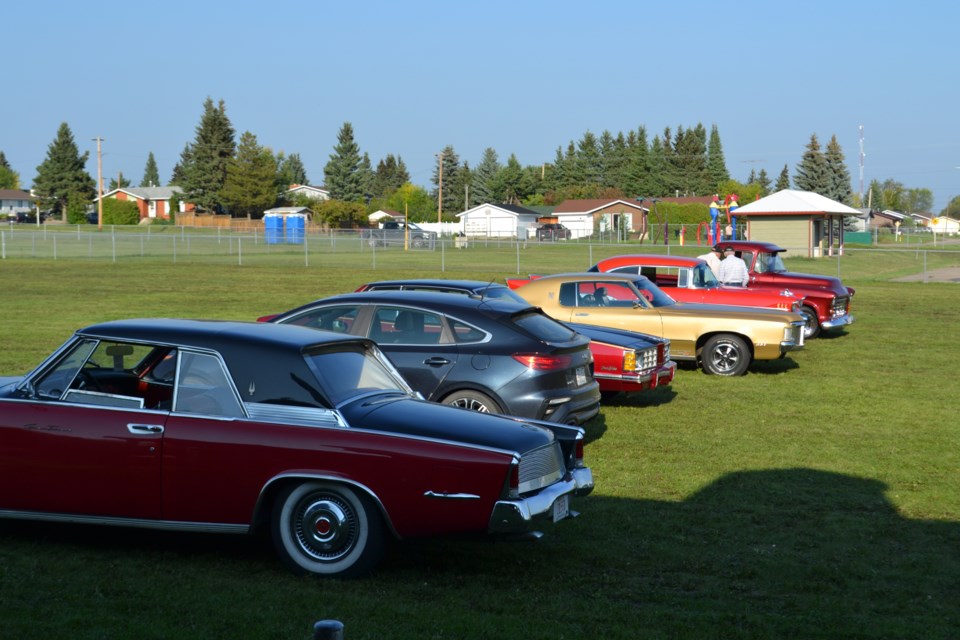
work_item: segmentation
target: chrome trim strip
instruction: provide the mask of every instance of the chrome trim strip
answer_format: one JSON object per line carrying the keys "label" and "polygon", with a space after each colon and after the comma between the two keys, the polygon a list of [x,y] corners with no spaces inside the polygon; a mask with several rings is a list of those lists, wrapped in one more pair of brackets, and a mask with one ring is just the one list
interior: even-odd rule
{"label": "chrome trim strip", "polygon": [[431,490],[427,490],[423,495],[430,498],[452,499],[457,500],[476,500],[480,499],[480,495],[465,493],[457,493],[435,492]]}
{"label": "chrome trim strip", "polygon": [[231,533],[240,534],[249,532],[250,526],[245,524],[205,523],[128,518],[101,516],[87,516],[75,514],[66,514],[4,510],[0,510],[0,518],[7,519],[106,525],[177,531],[224,533]]}
{"label": "chrome trim strip", "polygon": [[852,324],[854,321],[854,316],[850,314],[847,314],[842,316],[825,321],[821,323],[821,327],[828,329]]}

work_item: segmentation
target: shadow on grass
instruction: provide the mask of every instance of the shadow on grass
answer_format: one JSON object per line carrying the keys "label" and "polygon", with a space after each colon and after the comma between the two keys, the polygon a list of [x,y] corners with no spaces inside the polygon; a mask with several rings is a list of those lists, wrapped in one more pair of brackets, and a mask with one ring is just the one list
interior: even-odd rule
{"label": "shadow on grass", "polygon": [[520,594],[535,590],[543,578],[562,591],[562,583],[587,595],[566,615],[575,619],[591,619],[591,607],[599,607],[611,618],[599,621],[595,637],[627,637],[630,624],[643,624],[650,637],[726,637],[951,638],[960,626],[960,523],[911,520],[900,516],[884,494],[886,486],[879,481],[802,468],[727,474],[682,502],[672,502],[592,496],[574,501],[583,517],[551,527],[546,537],[533,547],[458,541],[455,549],[449,540],[407,542],[403,556],[393,555],[384,569],[422,575],[456,573],[459,580],[486,580],[503,571],[515,574],[510,588]]}

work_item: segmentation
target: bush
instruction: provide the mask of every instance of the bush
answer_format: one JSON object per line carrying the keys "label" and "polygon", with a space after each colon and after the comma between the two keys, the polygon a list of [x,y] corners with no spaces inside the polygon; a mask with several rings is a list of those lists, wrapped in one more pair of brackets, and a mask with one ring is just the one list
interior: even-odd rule
{"label": "bush", "polygon": [[140,214],[139,209],[135,203],[131,201],[124,201],[113,198],[105,198],[103,201],[103,224],[112,225],[135,225],[139,223],[140,219]]}

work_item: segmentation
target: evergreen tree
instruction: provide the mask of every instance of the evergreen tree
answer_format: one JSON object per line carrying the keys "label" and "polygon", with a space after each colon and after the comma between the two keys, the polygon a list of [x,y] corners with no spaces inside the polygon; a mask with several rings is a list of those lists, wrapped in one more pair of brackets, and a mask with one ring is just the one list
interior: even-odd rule
{"label": "evergreen tree", "polygon": [[719,133],[716,124],[712,125],[707,148],[707,167],[710,177],[710,190],[716,191],[719,184],[730,179],[726,165]]}
{"label": "evergreen tree", "polygon": [[441,161],[434,167],[432,183],[436,186],[431,195],[439,204],[441,173],[440,173],[442,165],[442,177],[443,187],[441,212],[445,212],[449,215],[457,212],[459,205],[462,201],[462,193],[454,193],[452,186],[458,184],[457,172],[460,168],[460,160],[453,147],[449,145],[440,153]]}
{"label": "evergreen tree", "polygon": [[643,197],[655,193],[655,187],[651,176],[650,161],[650,150],[648,146],[646,127],[640,126],[635,134],[632,130],[627,138],[628,152],[628,161],[621,187],[629,197]]}
{"label": "evergreen tree", "polygon": [[457,171],[453,180],[449,184],[445,178],[445,183],[444,192],[449,188],[451,199],[453,203],[447,214],[453,214],[469,209],[468,200],[471,196],[473,175],[468,162],[464,161]]}
{"label": "evergreen tree", "polygon": [[229,159],[227,166],[227,174],[219,198],[233,217],[260,218],[265,210],[273,206],[277,200],[276,182],[277,168],[276,160],[270,151],[259,144],[256,136],[247,130],[241,135],[235,157]]}
{"label": "evergreen tree", "polygon": [[827,145],[824,157],[827,174],[827,189],[821,194],[838,202],[849,205],[852,199],[851,177],[844,161],[844,154],[834,134]]}
{"label": "evergreen tree", "polygon": [[362,202],[365,196],[364,185],[365,178],[362,172],[361,164],[362,160],[358,145],[355,141],[351,122],[344,122],[338,134],[338,142],[328,162],[324,168],[325,180],[325,186],[333,199],[351,202]]}
{"label": "evergreen tree", "polygon": [[368,153],[364,152],[361,160],[359,169],[361,181],[361,186],[365,201],[369,201],[374,196],[375,180],[375,172],[373,171],[371,162]]}
{"label": "evergreen tree", "polygon": [[181,153],[180,158],[173,168],[170,180],[168,184],[172,186],[175,185],[180,186],[183,182],[185,174],[185,168],[191,164],[192,160],[192,150],[191,145],[187,143]]}
{"label": "evergreen tree", "polygon": [[790,188],[790,181],[788,169],[788,166],[785,164],[776,182],[775,189],[779,191]]}
{"label": "evergreen tree", "polygon": [[663,141],[660,136],[655,136],[651,144],[648,156],[648,165],[649,169],[648,178],[646,189],[640,191],[639,195],[646,197],[662,197],[665,195],[673,195],[669,190],[669,185],[667,181],[668,170],[667,165],[667,158]]}
{"label": "evergreen tree", "polygon": [[616,186],[619,172],[623,162],[623,156],[616,147],[614,138],[608,130],[604,130],[599,139],[598,144],[598,148],[600,156],[600,170],[599,183],[604,187],[610,188]]}
{"label": "evergreen tree", "polygon": [[506,204],[519,205],[522,199],[526,196],[524,184],[524,173],[522,167],[514,154],[511,155],[506,165],[500,168],[495,178],[496,192],[500,194],[500,202]]}
{"label": "evergreen tree", "polygon": [[0,189],[20,189],[20,181],[19,174],[13,170],[2,151],[0,151]]}
{"label": "evergreen tree", "polygon": [[80,154],[69,126],[64,122],[60,126],[55,140],[49,145],[46,158],[37,168],[37,175],[34,182],[34,192],[44,206],[49,208],[55,215],[59,215],[63,221],[67,222],[67,205],[71,195],[91,203],[95,194],[96,183],[86,171],[85,165],[90,153]]}
{"label": "evergreen tree", "polygon": [[111,178],[107,191],[112,191],[116,189],[123,189],[132,185],[131,181],[123,176],[122,172],[118,172],[118,176],[115,178]]}
{"label": "evergreen tree", "polygon": [[576,161],[577,167],[577,171],[580,177],[579,184],[587,184],[598,185],[602,183],[602,158],[600,152],[599,144],[595,136],[588,130],[577,144]]}
{"label": "evergreen tree", "polygon": [[216,107],[209,96],[204,103],[204,111],[196,130],[195,140],[190,147],[189,164],[181,164],[182,176],[177,180],[184,192],[184,199],[194,204],[200,209],[208,211],[217,211],[221,208],[220,194],[226,179],[227,163],[235,154],[235,130],[226,114],[224,101],[220,100]]}
{"label": "evergreen tree", "polygon": [[765,170],[762,167],[757,177],[757,183],[760,188],[760,196],[764,197],[770,194],[771,181]]}
{"label": "evergreen tree", "polygon": [[749,174],[747,179],[746,184],[750,185],[751,184],[755,184],[757,181],[756,169],[751,168],[750,174]]}
{"label": "evergreen tree", "polygon": [[381,159],[374,174],[374,179],[372,192],[375,197],[384,197],[389,195],[398,189],[404,184],[410,181],[409,174],[402,160],[395,157],[391,154],[388,154],[385,159]]}
{"label": "evergreen tree", "polygon": [[287,156],[282,152],[277,156],[278,171],[277,169],[277,183],[279,188],[278,193],[286,190],[290,188],[294,185],[309,185],[309,181],[299,153],[293,153]]}
{"label": "evergreen tree", "polygon": [[711,178],[707,165],[706,132],[702,124],[698,124],[696,128],[685,130],[679,126],[677,130],[675,165],[677,172],[677,187],[682,194],[693,195],[704,195],[711,191]]}
{"label": "evergreen tree", "polygon": [[796,174],[793,182],[798,190],[810,191],[825,195],[829,188],[827,165],[819,144],[816,134],[812,134],[801,161],[796,168]]}
{"label": "evergreen tree", "polygon": [[161,186],[158,169],[154,155],[152,152],[149,152],[144,171],[144,173],[139,186],[144,187],[150,187]]}
{"label": "evergreen tree", "polygon": [[493,195],[495,178],[501,167],[496,152],[493,148],[488,147],[484,151],[480,162],[474,170],[471,185],[471,201],[477,204],[496,202]]}

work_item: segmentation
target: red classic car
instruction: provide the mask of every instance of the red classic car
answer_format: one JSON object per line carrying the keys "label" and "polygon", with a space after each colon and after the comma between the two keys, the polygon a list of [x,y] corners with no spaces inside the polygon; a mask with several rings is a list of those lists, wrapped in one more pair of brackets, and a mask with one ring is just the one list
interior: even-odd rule
{"label": "red classic car", "polygon": [[772,243],[752,241],[726,240],[715,245],[721,252],[728,247],[733,248],[737,256],[745,260],[750,276],[750,288],[776,289],[789,288],[791,292],[804,298],[800,312],[807,323],[806,338],[816,337],[821,331],[853,324],[854,318],[850,311],[850,305],[855,289],[843,285],[838,277],[789,272],[786,268],[780,255],[787,250]]}
{"label": "red classic car", "polygon": [[571,426],[465,411],[419,399],[373,342],[361,338],[287,325],[161,319],[106,322],[81,330],[26,376],[0,378],[0,518],[90,523],[175,530],[235,533],[269,531],[282,562],[294,572],[347,577],[371,571],[385,551],[386,538],[462,532],[525,533],[538,522],[563,520],[574,515],[569,497],[588,494],[593,488],[592,472],[583,463],[583,430]]}
{"label": "red classic car", "polygon": [[[566,322],[567,326],[589,338],[594,361],[594,377],[599,384],[601,393],[606,397],[620,393],[640,392],[671,384],[677,367],[670,357],[670,341],[660,337],[633,331]],[[505,285],[485,281],[440,279],[407,279],[370,282],[360,286],[356,291],[430,291],[468,295],[484,299],[508,299],[527,304],[523,298]]]}
{"label": "red classic car", "polygon": [[677,301],[755,307],[770,307],[796,312],[800,310],[802,297],[793,294],[791,290],[784,288],[774,291],[768,288],[746,288],[721,284],[705,261],[689,257],[657,255],[621,255],[602,260],[587,271],[592,272],[604,272],[638,274],[645,276]]}

